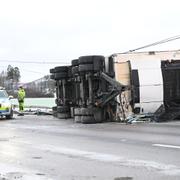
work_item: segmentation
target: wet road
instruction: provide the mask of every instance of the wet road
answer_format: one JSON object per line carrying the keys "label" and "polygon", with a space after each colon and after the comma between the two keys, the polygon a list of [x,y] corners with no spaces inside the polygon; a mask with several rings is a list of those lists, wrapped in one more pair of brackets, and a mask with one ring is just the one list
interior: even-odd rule
{"label": "wet road", "polygon": [[0,180],[37,180],[125,180],[172,180],[180,180],[180,122],[156,123],[143,123],[128,125],[117,123],[109,123],[86,125],[73,123],[72,120],[61,120],[48,116],[27,115],[23,117],[15,116],[15,120],[0,120]]}

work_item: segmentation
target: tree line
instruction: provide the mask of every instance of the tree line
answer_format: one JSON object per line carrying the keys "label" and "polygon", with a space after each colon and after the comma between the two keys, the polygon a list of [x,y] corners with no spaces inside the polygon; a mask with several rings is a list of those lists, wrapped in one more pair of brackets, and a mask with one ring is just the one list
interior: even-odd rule
{"label": "tree line", "polygon": [[10,65],[8,65],[7,70],[1,72],[0,75],[0,86],[7,88],[7,89],[12,88],[13,88],[14,84],[15,85],[17,86],[17,85],[20,80],[21,74],[20,76],[20,71],[18,67],[14,67]]}

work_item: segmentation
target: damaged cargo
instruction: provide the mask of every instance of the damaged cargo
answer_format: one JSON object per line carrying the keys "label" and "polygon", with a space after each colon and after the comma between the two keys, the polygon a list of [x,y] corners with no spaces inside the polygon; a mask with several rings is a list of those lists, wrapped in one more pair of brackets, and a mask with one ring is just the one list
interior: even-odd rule
{"label": "damaged cargo", "polygon": [[115,65],[125,63],[129,64],[129,71],[130,76],[126,75],[129,73],[123,71],[128,68],[121,68],[117,71],[115,70],[116,74],[121,73],[122,79],[117,76],[116,80],[123,82],[123,77],[130,81],[131,90],[128,97],[129,104],[131,104],[131,108],[126,117],[127,118],[131,116],[143,114],[149,117],[156,121],[160,121],[171,120],[179,118],[180,112],[180,78],[180,51],[153,51],[149,52],[142,52],[123,54],[114,54],[113,56]]}

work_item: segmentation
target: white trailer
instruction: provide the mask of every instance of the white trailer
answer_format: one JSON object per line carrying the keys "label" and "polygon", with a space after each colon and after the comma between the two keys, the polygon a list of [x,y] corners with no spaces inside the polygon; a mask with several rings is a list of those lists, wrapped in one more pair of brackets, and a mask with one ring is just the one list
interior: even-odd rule
{"label": "white trailer", "polygon": [[142,52],[138,52],[114,54],[109,58],[113,58],[115,75],[115,79],[125,85],[129,85],[131,87],[130,90],[125,91],[121,96],[122,104],[126,113],[126,117],[132,113],[141,114],[150,114],[155,113],[163,104],[166,110],[173,108],[180,109],[180,50],[177,51],[158,51]]}

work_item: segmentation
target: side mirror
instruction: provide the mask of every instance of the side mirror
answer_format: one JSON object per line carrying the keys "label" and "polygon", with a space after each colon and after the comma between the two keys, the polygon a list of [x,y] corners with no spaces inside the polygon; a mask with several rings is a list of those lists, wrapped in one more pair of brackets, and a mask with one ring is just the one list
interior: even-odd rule
{"label": "side mirror", "polygon": [[9,96],[9,99],[13,99],[13,96]]}

